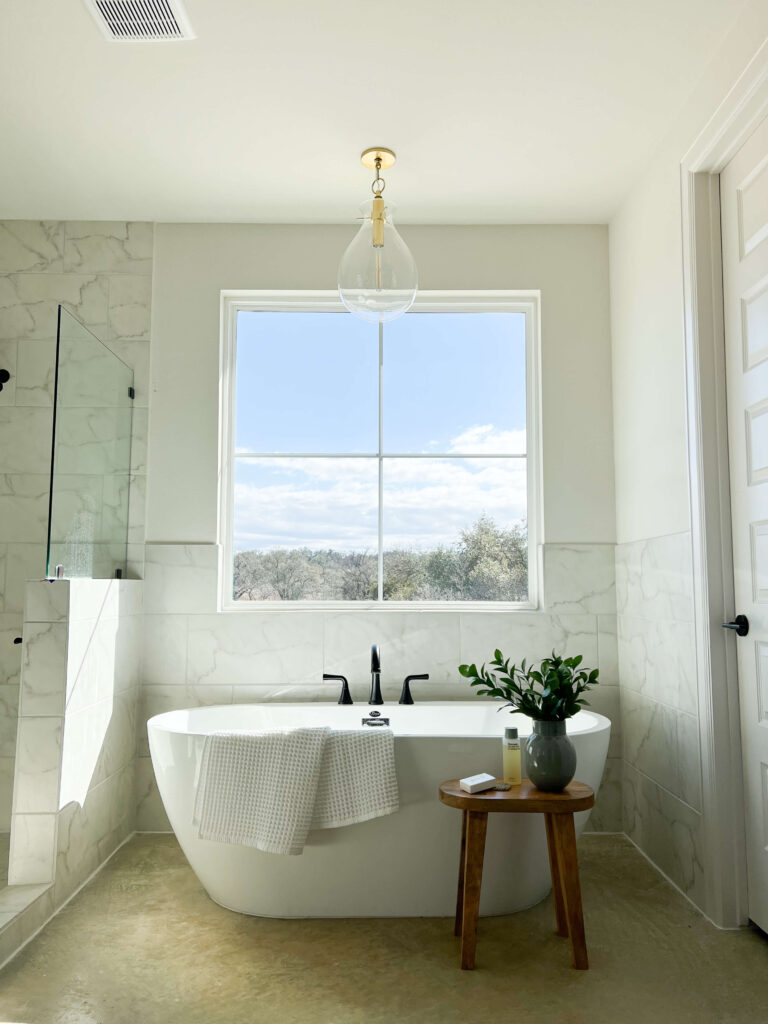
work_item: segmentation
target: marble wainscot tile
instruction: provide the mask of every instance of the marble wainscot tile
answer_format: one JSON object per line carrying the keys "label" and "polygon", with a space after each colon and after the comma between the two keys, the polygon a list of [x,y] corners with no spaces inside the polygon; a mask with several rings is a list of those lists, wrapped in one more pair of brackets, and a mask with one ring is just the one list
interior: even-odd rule
{"label": "marble wainscot tile", "polygon": [[152,276],[153,239],[153,224],[144,222],[81,222],[69,221],[65,226],[64,271],[71,272],[126,273]]}
{"label": "marble wainscot tile", "polygon": [[676,717],[677,721],[677,743],[679,770],[679,791],[683,800],[697,810],[702,811],[702,790],[700,734],[698,717],[679,712]]}
{"label": "marble wainscot tile", "polygon": [[109,282],[109,322],[114,337],[148,342],[150,333],[152,279],[149,275],[139,276],[131,274],[110,275]]}
{"label": "marble wainscot tile", "polygon": [[132,474],[146,474],[147,466],[148,409],[144,408],[134,408],[132,420],[131,469]]}
{"label": "marble wainscot tile", "polygon": [[171,827],[164,809],[157,786],[151,760],[147,757],[139,757],[136,761],[135,784],[136,816],[136,830],[152,832],[171,832]]}
{"label": "marble wainscot tile", "polygon": [[618,639],[618,624],[616,615],[599,615],[597,618],[598,624],[598,665],[601,682],[611,684],[618,684],[620,679],[619,666]]}
{"label": "marble wainscot tile", "polygon": [[15,757],[8,757],[0,756],[0,831],[6,831],[10,830],[12,804],[13,784],[15,761]]}
{"label": "marble wainscot tile", "polygon": [[63,268],[64,236],[64,223],[59,221],[44,221],[16,220],[14,221],[0,221],[0,274],[7,274],[17,272],[61,272]]}
{"label": "marble wainscot tile", "polygon": [[618,643],[622,686],[689,713],[696,713],[698,705],[696,657],[694,627],[690,622],[666,622],[620,615],[618,625]]}
{"label": "marble wainscot tile", "polygon": [[182,686],[186,684],[187,655],[187,617],[182,615],[146,615],[144,621],[144,638],[141,668],[142,681],[145,686],[160,685]]}
{"label": "marble wainscot tile", "polygon": [[56,429],[57,471],[64,475],[97,474],[108,476],[116,472],[126,472],[129,468],[130,446],[130,415],[128,410],[117,417],[113,408],[99,408],[63,408],[58,411]]}
{"label": "marble wainscot tile", "polygon": [[704,898],[704,883],[702,817],[698,812],[679,800],[626,763],[623,769],[623,783],[624,827],[628,835],[662,872],[701,908]]}
{"label": "marble wainscot tile", "polygon": [[116,619],[121,612],[120,597],[124,582],[111,578],[83,579],[78,578],[70,580],[70,621]]}
{"label": "marble wainscot tile", "polygon": [[69,309],[96,334],[104,336],[108,333],[107,322],[108,282],[106,278],[91,275],[49,274],[16,274],[0,277],[0,340],[25,340],[48,341],[56,338],[59,303]]}
{"label": "marble wainscot tile", "polygon": [[693,622],[693,585],[691,536],[689,532],[677,534],[624,544],[616,545],[616,558],[617,611],[621,615],[627,615],[662,621]]}
{"label": "marble wainscot tile", "polygon": [[65,710],[67,663],[67,625],[62,622],[26,622],[23,647],[21,713],[25,718],[63,715]]}
{"label": "marble wainscot tile", "polygon": [[260,612],[250,614],[223,614],[211,616],[190,616],[188,626],[187,665],[187,681],[189,685],[214,684],[304,684],[321,682],[323,670],[323,616],[312,612]]}
{"label": "marble wainscot tile", "polygon": [[677,742],[677,716],[674,709],[647,699],[629,690],[623,690],[621,697],[621,726],[624,760],[660,785],[680,796],[680,783]]}
{"label": "marble wainscot tile", "polygon": [[59,806],[63,807],[72,802],[83,804],[91,786],[101,781],[97,774],[98,766],[109,739],[109,735],[114,709],[111,701],[101,701],[67,715],[64,725]]}
{"label": "marble wainscot tile", "polygon": [[140,408],[147,409],[149,402],[149,368],[150,346],[148,341],[118,339],[109,339],[109,349],[124,363],[133,370],[134,376],[133,384],[135,391],[135,397],[132,403],[134,411]]}
{"label": "marble wainscot tile", "polygon": [[146,725],[148,720],[157,715],[171,711],[197,707],[223,705],[231,704],[233,699],[233,687],[226,685],[199,685],[195,686],[142,686],[138,700],[137,725],[137,757],[149,757],[149,751]]}
{"label": "marble wainscot tile", "polygon": [[602,780],[596,798],[595,806],[592,811],[586,825],[586,832],[623,832],[622,807],[622,762],[620,757],[607,757]]}
{"label": "marble wainscot tile", "polygon": [[0,450],[0,473],[15,475],[44,475],[50,471],[51,449],[52,410],[39,408],[0,407],[0,434],[3,438],[3,444]]}
{"label": "marble wainscot tile", "polygon": [[0,406],[15,406],[16,389],[18,373],[17,364],[17,355],[18,343],[14,340],[0,341],[0,368],[7,369],[11,376],[10,380],[5,382],[0,393]]}
{"label": "marble wainscot tile", "polygon": [[50,478],[48,474],[4,474],[0,475],[0,522],[2,526],[3,540],[7,542],[29,542],[38,543],[46,541],[47,529]]}
{"label": "marble wainscot tile", "polygon": [[585,666],[598,667],[597,617],[593,615],[551,615],[544,613],[491,613],[477,612],[461,614],[461,663],[480,663],[490,661],[496,648],[500,648],[505,656],[517,663],[524,658],[528,661],[536,661],[548,656],[555,650],[558,654],[583,655]]}
{"label": "marble wainscot tile", "polygon": [[375,643],[379,644],[382,670],[382,689],[389,699],[398,697],[405,675],[429,673],[431,683],[459,682],[458,666],[460,662],[459,613],[403,612],[385,612],[362,615],[350,612],[329,613],[324,615],[324,663],[322,671],[343,673],[358,694],[361,687],[367,695],[371,676],[371,647]]}
{"label": "marble wainscot tile", "polygon": [[6,580],[8,545],[4,543],[0,543],[0,613],[7,610],[12,611],[13,609],[7,608],[6,602],[7,580]]}
{"label": "marble wainscot tile", "polygon": [[56,623],[65,622],[69,616],[70,600],[70,588],[72,581],[66,579],[56,580],[32,580],[26,583],[25,590],[25,605],[24,618],[27,623]]}
{"label": "marble wainscot tile", "polygon": [[21,613],[23,609],[26,581],[39,580],[45,576],[45,567],[46,545],[42,543],[11,543],[7,545],[4,602],[4,611]]}
{"label": "marble wainscot tile", "polygon": [[215,544],[147,544],[145,551],[145,609],[147,613],[203,614],[216,611],[218,576],[219,548]]}
{"label": "marble wainscot tile", "polygon": [[621,698],[620,687],[612,685],[598,684],[585,695],[589,702],[587,710],[603,715],[611,721],[611,734],[608,753],[608,757],[622,757],[621,730],[621,713],[620,702]]}
{"label": "marble wainscot tile", "polygon": [[17,813],[12,816],[9,864],[9,885],[21,885],[39,883],[49,883],[53,881],[55,860],[57,815],[53,813],[47,814],[37,814]]}
{"label": "marble wainscot tile", "polygon": [[613,614],[616,610],[615,585],[615,558],[613,545],[585,544],[545,544],[543,550],[544,600],[546,610],[551,613],[574,614],[584,613],[601,614]]}
{"label": "marble wainscot tile", "polygon": [[14,807],[19,813],[32,814],[55,813],[58,809],[59,782],[62,736],[62,718],[28,718],[22,717],[19,721],[14,789]]}
{"label": "marble wainscot tile", "polygon": [[146,476],[142,474],[132,474],[130,478],[130,484],[128,510],[128,543],[135,544],[143,544],[145,536],[146,494]]}
{"label": "marble wainscot tile", "polygon": [[0,684],[0,758],[15,758],[18,719],[19,684]]}
{"label": "marble wainscot tile", "polygon": [[0,613],[0,685],[18,685],[19,681],[22,656],[22,645],[14,643],[15,639],[22,635],[22,617],[20,613]]}
{"label": "marble wainscot tile", "polygon": [[47,407],[52,406],[55,380],[55,356],[56,348],[54,340],[38,341],[26,340],[18,343],[18,355],[16,385],[16,406],[36,406]]}

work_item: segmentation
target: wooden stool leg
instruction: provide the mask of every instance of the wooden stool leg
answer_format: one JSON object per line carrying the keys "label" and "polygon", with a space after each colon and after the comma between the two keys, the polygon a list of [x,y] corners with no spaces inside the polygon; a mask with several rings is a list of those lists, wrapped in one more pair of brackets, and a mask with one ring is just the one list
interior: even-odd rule
{"label": "wooden stool leg", "polygon": [[577,969],[584,970],[588,969],[588,964],[580,886],[573,813],[560,813],[552,815],[552,824],[556,842],[558,862],[573,957],[573,966]]}
{"label": "wooden stool leg", "polygon": [[464,880],[464,893],[462,917],[461,948],[461,970],[474,970],[481,885],[487,822],[487,812],[467,811]]}
{"label": "wooden stool leg", "polygon": [[558,861],[556,841],[553,824],[553,815],[544,813],[546,832],[556,918],[557,935],[568,938],[569,933],[564,901],[561,876]]}
{"label": "wooden stool leg", "polygon": [[457,899],[454,932],[454,936],[460,936],[462,932],[464,892],[465,866],[467,829],[467,817],[469,812],[465,810],[462,813],[462,828],[459,869],[458,882]]}

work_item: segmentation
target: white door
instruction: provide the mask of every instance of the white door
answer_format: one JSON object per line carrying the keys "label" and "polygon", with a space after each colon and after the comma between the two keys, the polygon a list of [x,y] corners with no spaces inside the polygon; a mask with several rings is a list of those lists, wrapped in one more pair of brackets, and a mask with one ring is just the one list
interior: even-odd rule
{"label": "white door", "polygon": [[761,124],[723,171],[720,177],[729,446],[736,612],[748,619],[749,633],[737,639],[747,837],[749,916],[755,923],[768,932],[768,119]]}

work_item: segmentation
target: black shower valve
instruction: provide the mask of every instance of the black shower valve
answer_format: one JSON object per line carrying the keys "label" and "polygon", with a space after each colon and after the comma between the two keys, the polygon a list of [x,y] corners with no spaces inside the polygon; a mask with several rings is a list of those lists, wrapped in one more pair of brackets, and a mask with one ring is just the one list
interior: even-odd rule
{"label": "black shower valve", "polygon": [[0,369],[0,391],[2,391],[4,385],[10,380],[11,376],[10,372],[6,369]]}

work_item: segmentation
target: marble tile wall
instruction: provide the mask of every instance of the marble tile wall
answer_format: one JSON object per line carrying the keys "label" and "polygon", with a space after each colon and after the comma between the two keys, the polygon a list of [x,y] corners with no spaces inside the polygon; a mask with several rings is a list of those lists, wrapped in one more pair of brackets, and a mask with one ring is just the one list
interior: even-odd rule
{"label": "marble tile wall", "polygon": [[542,612],[383,611],[379,612],[250,611],[221,613],[216,612],[219,550],[216,545],[148,544],[146,550],[144,644],[137,769],[137,829],[151,831],[169,828],[157,794],[147,748],[145,722],[152,715],[182,707],[237,702],[337,699],[337,684],[322,682],[323,671],[346,674],[356,700],[367,694],[370,680],[370,645],[376,641],[381,646],[384,700],[397,700],[402,680],[407,673],[429,672],[430,682],[414,684],[415,699],[467,699],[472,693],[456,671],[461,662],[488,660],[497,645],[510,657],[538,659],[556,650],[582,654],[586,662],[600,667],[603,679],[593,698],[593,707],[615,722],[604,785],[593,818],[592,828],[609,831],[621,830],[619,700],[613,545],[550,545],[544,551],[545,586]]}
{"label": "marble tile wall", "polygon": [[622,776],[622,801],[625,830],[643,851],[699,906],[703,900],[701,768],[693,603],[693,576],[690,532],[619,545],[616,549],[616,582],[619,670],[621,688]]}
{"label": "marble tile wall", "polygon": [[27,583],[18,743],[16,758],[9,880],[11,885],[53,884],[53,909],[61,905],[134,829],[134,773],[142,623],[142,582],[126,580],[74,580]]}
{"label": "marble tile wall", "polygon": [[153,226],[147,223],[0,221],[0,365],[13,375],[0,394],[0,832],[9,828],[21,649],[12,642],[21,632],[25,580],[44,576],[47,527],[57,304],[62,303],[134,370],[136,394],[134,411],[129,566],[132,575],[141,575],[143,556]]}

